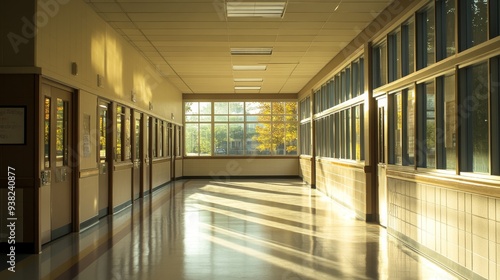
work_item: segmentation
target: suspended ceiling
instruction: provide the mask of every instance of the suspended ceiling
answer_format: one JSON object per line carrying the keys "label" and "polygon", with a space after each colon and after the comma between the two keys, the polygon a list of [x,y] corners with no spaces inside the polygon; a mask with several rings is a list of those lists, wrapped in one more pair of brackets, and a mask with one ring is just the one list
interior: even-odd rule
{"label": "suspended ceiling", "polygon": [[[168,79],[183,93],[210,94],[254,93],[275,94],[290,94],[298,93],[328,62],[381,12],[392,0],[287,0],[283,17],[272,18],[260,17],[228,17],[226,11],[226,2],[246,2],[241,1],[206,0],[86,0],[91,7],[120,34],[128,41]],[[230,48],[272,48],[272,55],[231,55]],[[266,71],[233,71],[233,65],[266,65]],[[234,87],[251,86],[256,88],[240,90]],[[247,78],[260,80],[258,81],[234,81]]]}

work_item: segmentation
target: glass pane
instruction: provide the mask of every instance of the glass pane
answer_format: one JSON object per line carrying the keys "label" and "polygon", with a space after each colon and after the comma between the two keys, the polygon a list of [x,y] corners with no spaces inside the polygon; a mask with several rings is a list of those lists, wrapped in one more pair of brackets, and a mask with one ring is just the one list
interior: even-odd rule
{"label": "glass pane", "polygon": [[227,155],[228,149],[228,124],[215,124],[214,127],[215,131],[214,132],[214,144],[215,150],[214,154],[217,155]]}
{"label": "glass pane", "polygon": [[125,148],[125,159],[130,159],[131,157],[131,131],[130,114],[130,110],[128,110],[125,116],[125,129],[124,127],[125,133],[125,144],[124,142]]}
{"label": "glass pane", "polygon": [[107,134],[107,110],[106,105],[102,104],[104,105],[99,105],[105,107],[99,107],[99,113],[100,111],[99,118],[99,161],[102,162],[106,162],[106,156]]}
{"label": "glass pane", "polygon": [[201,102],[199,103],[200,109],[200,114],[211,114],[211,102]]}
{"label": "glass pane", "polygon": [[455,41],[455,0],[436,0],[436,14],[437,22],[436,26],[437,30],[436,32],[437,42],[440,49],[437,51],[438,59],[440,60],[446,58],[455,54],[455,48],[456,50]]}
{"label": "glass pane", "polygon": [[436,168],[436,123],[435,98],[435,89],[433,81],[432,83],[426,83],[425,88],[426,101],[425,108],[425,124],[426,128],[425,132],[426,154],[426,167],[431,168]]}
{"label": "glass pane", "polygon": [[361,114],[360,109],[362,109],[361,105],[355,107],[355,134],[354,132],[355,138],[354,137],[355,143],[355,149],[354,147],[355,154],[355,158],[357,161],[361,160]]}
{"label": "glass pane", "polygon": [[211,116],[200,116],[200,120],[198,121],[203,122],[211,122],[212,119]]}
{"label": "glass pane", "polygon": [[229,114],[243,114],[244,112],[244,103],[242,102],[230,102],[229,105]]}
{"label": "glass pane", "polygon": [[157,140],[157,136],[158,124],[158,120],[154,120],[153,124],[152,135],[152,155],[153,157],[157,157],[157,144],[156,146]]}
{"label": "glass pane", "polygon": [[51,99],[47,97],[45,97],[44,106],[44,167],[46,168],[50,168],[50,142],[51,120]]}
{"label": "glass pane", "polygon": [[435,29],[435,24],[434,5],[431,5],[429,9],[426,12],[426,35],[427,39],[426,50],[427,61],[426,62],[426,66],[428,66],[434,63],[435,61],[435,37],[434,33]]}
{"label": "glass pane", "polygon": [[461,16],[460,20],[465,21],[462,27],[461,34],[465,34],[464,35],[461,40],[461,48],[462,50],[470,48],[479,44],[487,40],[488,30],[488,15],[487,11],[488,5],[488,0],[464,0],[465,4]]}
{"label": "glass pane", "polygon": [[225,114],[227,115],[229,111],[228,110],[228,102],[214,102],[214,113],[217,114]]}
{"label": "glass pane", "polygon": [[149,158],[150,154],[149,153],[149,142],[150,126],[150,117],[147,117],[146,122],[145,142],[145,146],[143,150],[144,150],[144,156],[145,158]]}
{"label": "glass pane", "polygon": [[394,129],[395,127],[394,135],[395,139],[394,140],[394,164],[399,165],[403,165],[403,151],[402,146],[403,140],[402,142],[403,132],[403,122],[402,97],[400,93],[394,96],[395,100],[394,104],[395,122]]}
{"label": "glass pane", "polygon": [[158,155],[159,157],[163,157],[163,147],[164,137],[163,132],[164,128],[163,121],[160,121],[160,124],[158,134]]}
{"label": "glass pane", "polygon": [[243,155],[244,153],[244,149],[243,145],[244,139],[243,123],[232,123],[230,124],[229,125],[229,150],[228,150],[230,155]]}
{"label": "glass pane", "polygon": [[200,156],[209,156],[212,154],[211,141],[211,124],[200,124]]}
{"label": "glass pane", "polygon": [[474,105],[471,109],[471,113],[472,121],[471,126],[473,162],[473,171],[487,173],[489,172],[489,134],[488,109],[488,84],[487,80],[488,74],[488,67],[487,62],[473,67],[472,68],[472,91],[471,98],[475,101]]}
{"label": "glass pane", "polygon": [[402,27],[402,75],[405,76],[414,72],[414,50],[415,46],[414,41],[414,36],[415,30],[414,21],[406,23]]}
{"label": "glass pane", "polygon": [[259,123],[253,124],[247,124],[246,139],[246,145],[247,155],[271,155],[272,145],[271,124]]}
{"label": "glass pane", "polygon": [[122,107],[118,106],[117,108],[116,121],[116,141],[115,160],[121,161],[122,159],[122,133],[122,126],[123,118],[122,111]]}
{"label": "glass pane", "polygon": [[415,139],[415,89],[410,89],[406,91],[407,104],[406,111],[406,130],[405,128],[406,136],[406,145],[405,154],[407,155],[403,164],[406,165],[414,165]]}
{"label": "glass pane", "polygon": [[344,158],[349,159],[351,159],[351,153],[352,149],[351,144],[352,144],[351,139],[351,127],[352,129],[351,122],[351,111],[352,110],[348,109],[346,110],[345,111],[345,141],[346,157]]}
{"label": "glass pane", "polygon": [[140,157],[140,148],[141,142],[140,144],[141,137],[140,132],[141,120],[140,118],[135,120],[135,159],[139,159]]}
{"label": "glass pane", "polygon": [[199,109],[198,104],[199,106],[198,102],[185,102],[185,113],[186,115],[193,114],[199,114]]}
{"label": "glass pane", "polygon": [[57,98],[56,127],[56,167],[66,166],[68,162],[67,163],[68,149],[68,131],[67,127],[68,123],[67,114],[68,102],[64,101],[61,99]]}
{"label": "glass pane", "polygon": [[229,116],[229,122],[240,122],[244,121],[244,117],[243,115],[241,116]]}
{"label": "glass pane", "polygon": [[228,116],[214,116],[214,121],[217,122],[227,122],[228,120]]}
{"label": "glass pane", "polygon": [[185,118],[186,122],[199,122],[199,116],[197,115],[191,116],[187,115]]}
{"label": "glass pane", "polygon": [[[198,124],[186,124],[185,129],[185,147],[186,155],[189,156],[197,156],[199,155],[198,140]],[[176,150],[180,149],[176,146]]]}

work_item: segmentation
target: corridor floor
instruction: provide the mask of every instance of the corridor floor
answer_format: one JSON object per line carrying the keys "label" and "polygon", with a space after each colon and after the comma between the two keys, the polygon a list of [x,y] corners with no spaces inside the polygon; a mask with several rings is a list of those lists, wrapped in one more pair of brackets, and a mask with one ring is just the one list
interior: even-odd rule
{"label": "corridor floor", "polygon": [[107,279],[187,279],[198,280],[253,279],[294,280],[317,279],[458,279],[409,249],[387,234],[385,228],[354,219],[353,215],[316,190],[311,189],[298,180],[285,179],[271,180],[197,180],[176,181],[145,198],[135,201],[133,205],[119,213],[100,220],[99,224],[79,233],[69,235],[45,245],[41,254],[25,256],[23,260],[17,263],[15,273],[4,270],[0,272],[0,279]]}

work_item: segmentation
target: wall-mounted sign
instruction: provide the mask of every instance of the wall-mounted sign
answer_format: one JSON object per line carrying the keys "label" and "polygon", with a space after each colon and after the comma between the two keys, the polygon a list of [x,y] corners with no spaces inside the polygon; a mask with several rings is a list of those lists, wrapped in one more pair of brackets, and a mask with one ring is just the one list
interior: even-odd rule
{"label": "wall-mounted sign", "polygon": [[26,107],[0,107],[0,144],[25,144],[26,140],[25,126],[26,114]]}

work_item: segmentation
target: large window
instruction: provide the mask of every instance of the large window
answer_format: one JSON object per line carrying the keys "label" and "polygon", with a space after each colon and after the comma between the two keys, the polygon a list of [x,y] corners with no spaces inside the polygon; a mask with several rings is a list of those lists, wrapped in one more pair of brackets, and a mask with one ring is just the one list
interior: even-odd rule
{"label": "large window", "polygon": [[185,150],[187,156],[206,156],[215,155],[219,156],[232,155],[297,155],[297,147],[298,110],[296,102],[185,102]]}

